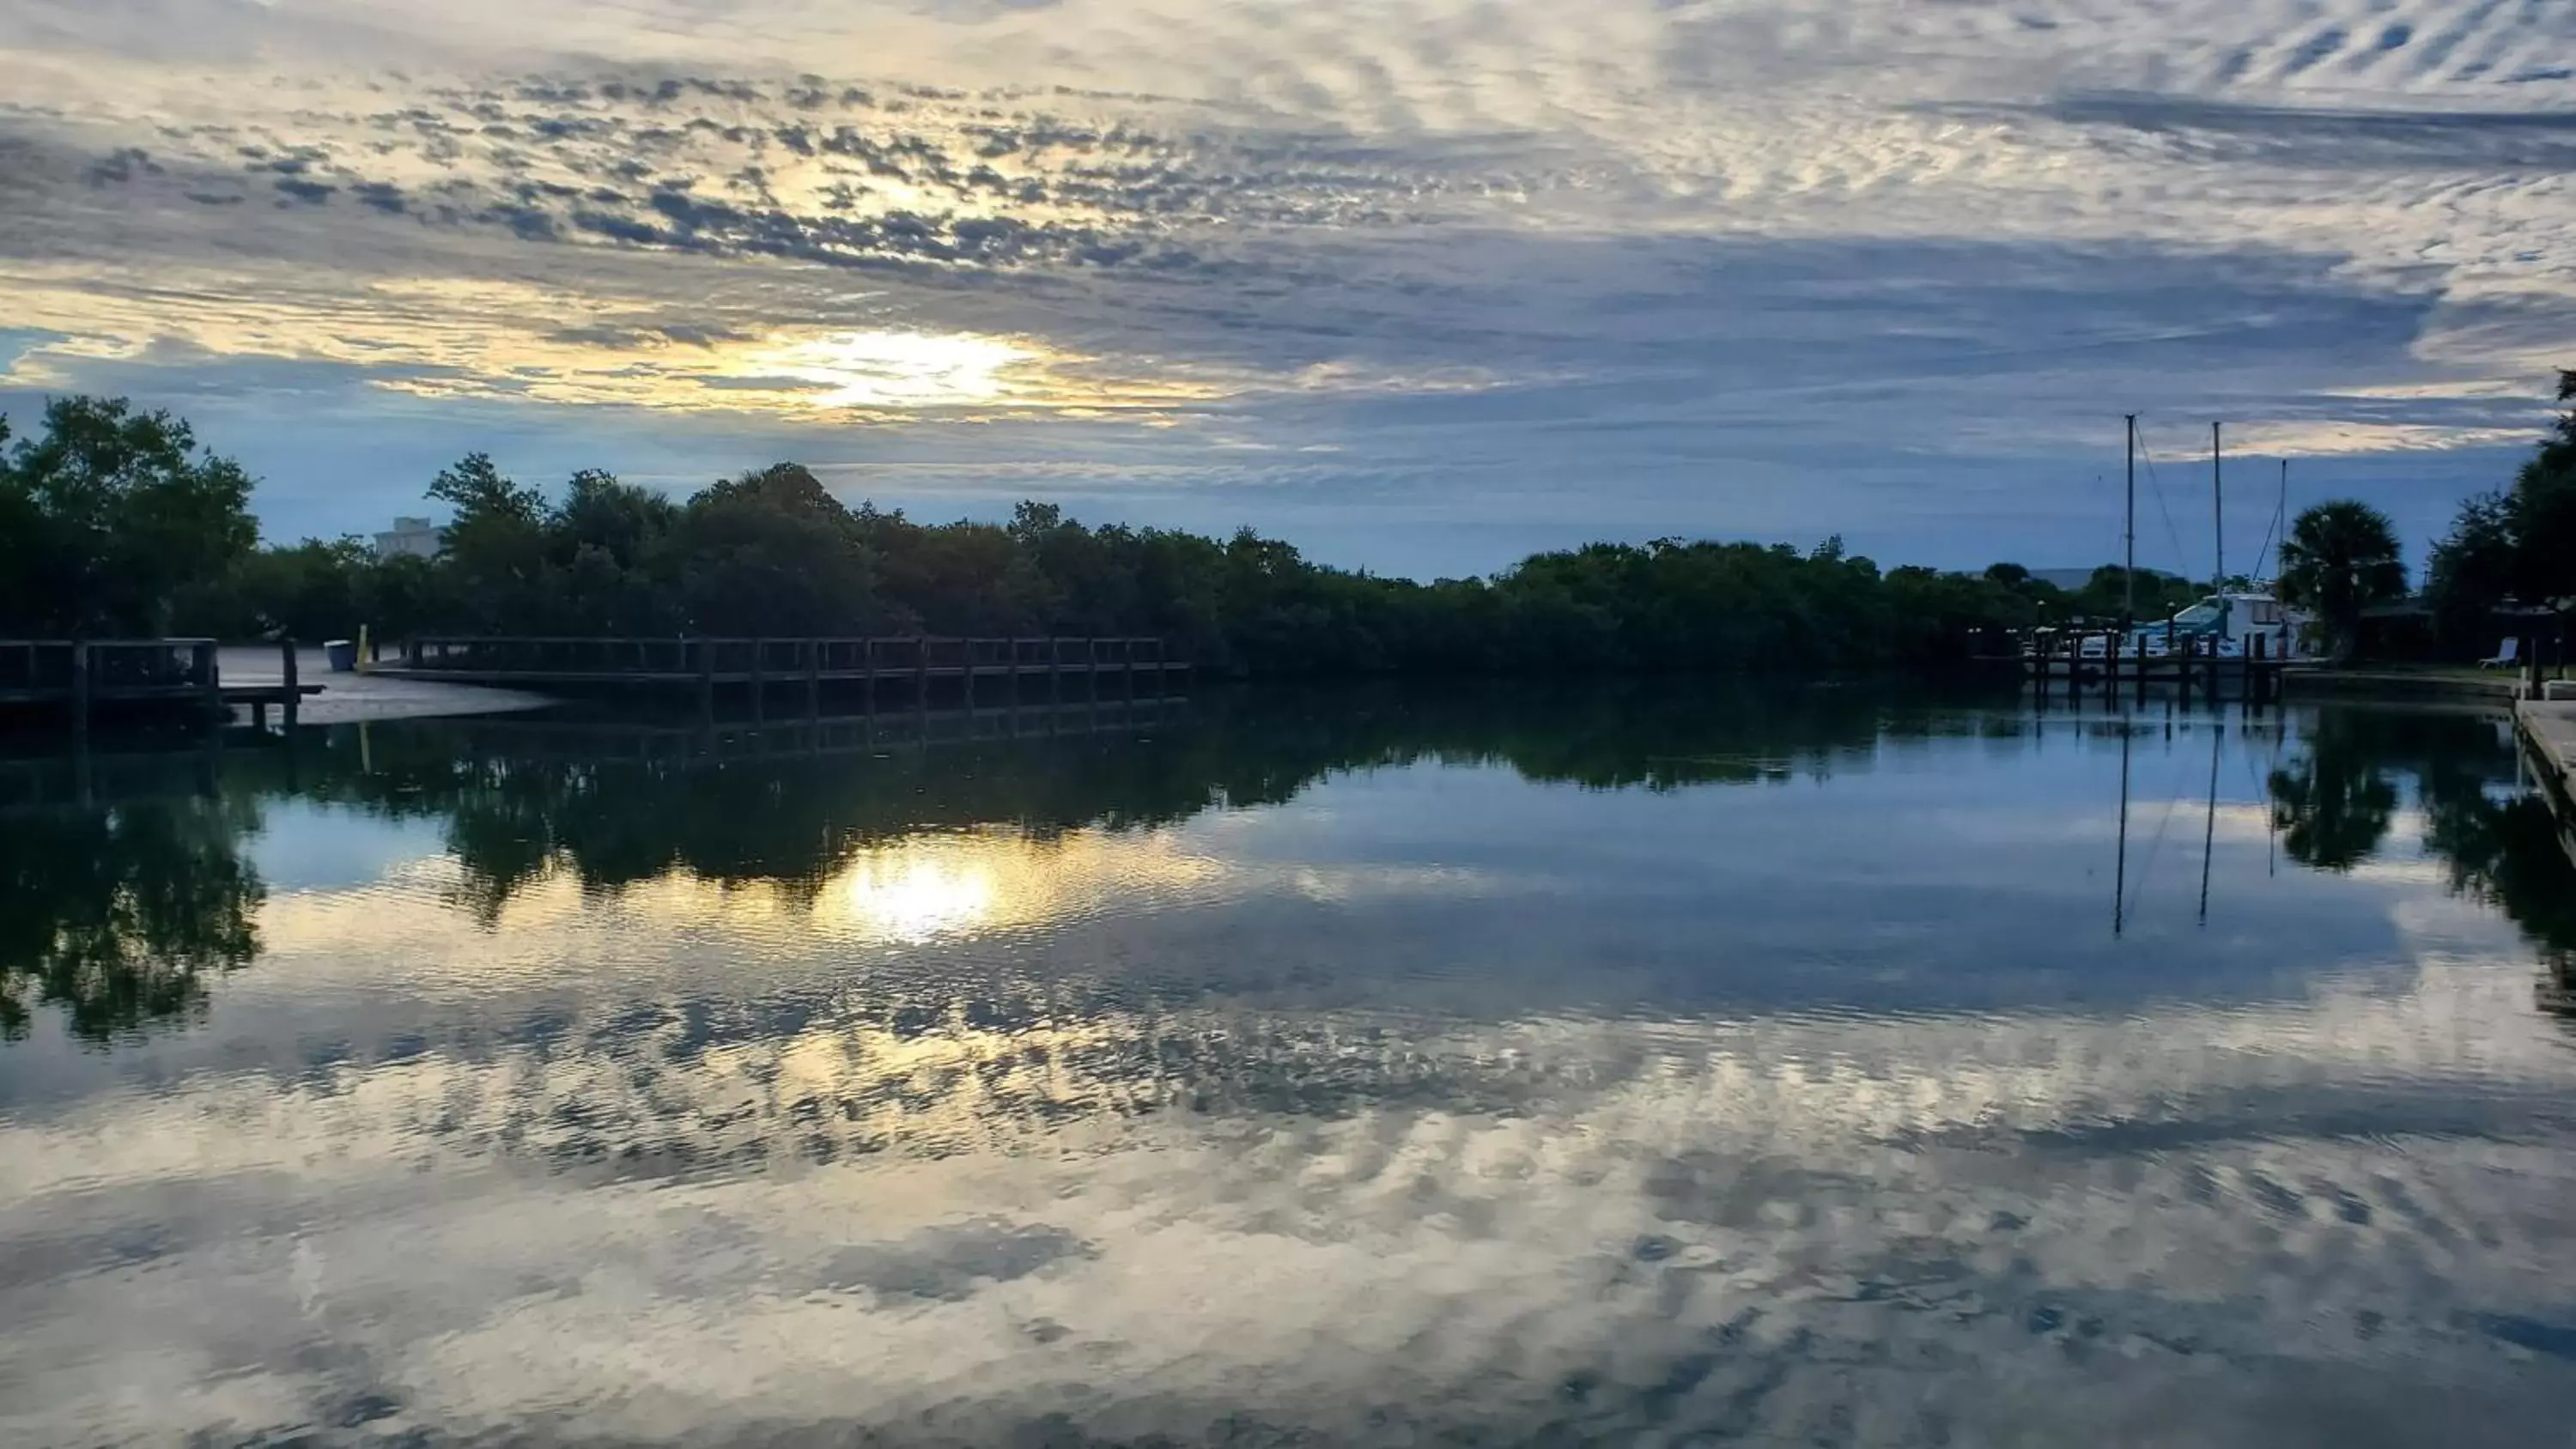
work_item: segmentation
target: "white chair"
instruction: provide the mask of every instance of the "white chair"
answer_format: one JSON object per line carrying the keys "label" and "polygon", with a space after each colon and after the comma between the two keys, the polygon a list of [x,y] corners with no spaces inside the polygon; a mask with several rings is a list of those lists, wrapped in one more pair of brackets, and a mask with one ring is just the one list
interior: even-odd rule
{"label": "white chair", "polygon": [[2516,636],[2504,638],[2495,656],[2478,661],[2480,668],[2512,668],[2518,664],[2520,638]]}

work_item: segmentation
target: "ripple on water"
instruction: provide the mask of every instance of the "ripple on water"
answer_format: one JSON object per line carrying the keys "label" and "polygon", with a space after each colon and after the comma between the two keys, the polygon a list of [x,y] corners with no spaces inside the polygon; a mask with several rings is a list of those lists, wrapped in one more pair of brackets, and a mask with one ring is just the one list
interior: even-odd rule
{"label": "ripple on water", "polygon": [[581,846],[583,795],[534,810],[525,857],[458,839],[348,884],[270,883],[250,909],[257,955],[201,993],[201,1013],[93,1044],[43,1021],[0,1050],[0,1442],[526,1444],[2549,1442],[2575,1389],[2576,1052],[2534,1004],[2527,925],[2441,871],[2272,870],[2261,802],[2213,853],[2212,932],[2193,919],[2197,880],[2132,880],[2124,935],[2108,933],[2109,821],[2081,792],[2117,782],[2118,739],[1975,729],[1972,716],[1876,750],[1659,746],[1643,790],[1559,790],[1478,755],[1384,761],[1305,784],[1291,802],[1110,823],[949,822],[840,832],[811,869],[726,868],[686,832],[627,856]]}

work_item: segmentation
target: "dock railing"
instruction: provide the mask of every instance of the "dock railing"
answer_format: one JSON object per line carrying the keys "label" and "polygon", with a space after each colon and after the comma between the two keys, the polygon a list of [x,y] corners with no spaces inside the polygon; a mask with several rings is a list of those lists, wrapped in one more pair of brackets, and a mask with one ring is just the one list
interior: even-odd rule
{"label": "dock railing", "polygon": [[1159,674],[1188,669],[1159,637],[1090,636],[974,637],[903,635],[799,638],[687,636],[656,638],[577,636],[420,636],[404,641],[400,668],[417,673],[564,683],[635,681],[753,683],[893,677],[1008,676],[1150,671]]}
{"label": "dock railing", "polygon": [[210,638],[164,638],[156,639],[64,639],[0,640],[0,702],[69,705],[76,721],[85,723],[91,707],[97,703],[202,698],[210,705],[221,703],[217,642]]}

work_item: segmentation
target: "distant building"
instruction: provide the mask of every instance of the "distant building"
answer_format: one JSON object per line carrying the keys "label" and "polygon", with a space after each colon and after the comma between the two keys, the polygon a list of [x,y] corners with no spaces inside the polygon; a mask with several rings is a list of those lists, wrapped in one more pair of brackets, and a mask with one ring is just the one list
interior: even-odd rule
{"label": "distant building", "polygon": [[375,550],[380,558],[407,556],[427,559],[437,557],[441,551],[440,529],[428,518],[396,516],[392,529],[374,535]]}

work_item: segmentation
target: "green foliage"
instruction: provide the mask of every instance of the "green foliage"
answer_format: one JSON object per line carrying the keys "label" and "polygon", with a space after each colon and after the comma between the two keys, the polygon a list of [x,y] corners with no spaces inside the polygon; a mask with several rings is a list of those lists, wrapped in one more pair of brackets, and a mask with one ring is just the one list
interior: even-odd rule
{"label": "green foliage", "polygon": [[1945,666],[1967,656],[1974,632],[2061,622],[2099,600],[2072,599],[2011,565],[1976,575],[1881,569],[1833,536],[1810,548],[1670,539],[1541,553],[1492,578],[1421,583],[1332,569],[1248,528],[1225,540],[1160,529],[1084,526],[1050,503],[1024,502],[1007,523],[916,524],[901,513],[843,506],[808,469],[788,462],[719,482],[681,503],[594,470],[575,474],[557,496],[509,477],[486,454],[470,453],[432,479],[426,495],[451,510],[438,559],[376,558],[356,539],[252,549],[247,477],[224,460],[194,457],[186,425],[116,403],[74,398],[48,409],[46,437],[19,445],[0,485],[0,619],[11,627],[350,638],[365,624],[387,641],[418,632],[614,635],[1154,635],[1218,672],[1293,676],[1678,669],[1795,673]]}
{"label": "green foliage", "polygon": [[188,425],[164,413],[138,413],[124,400],[72,397],[48,403],[39,434],[19,441],[0,461],[0,633],[81,636],[162,634],[183,601],[220,581],[255,544],[256,531],[247,509],[252,480],[233,461],[198,451]]}
{"label": "green foliage", "polygon": [[[2444,641],[2457,650],[2492,646],[2491,613],[2505,605],[2576,607],[2576,409],[2562,414],[2507,491],[2476,496],[2463,503],[2449,535],[2433,549],[2427,584]],[[2576,371],[2560,372],[2557,395],[2560,402],[2576,401]]]}
{"label": "green foliage", "polygon": [[[2508,506],[2516,547],[2515,589],[2518,596],[2527,603],[2556,602],[2561,608],[2576,602],[2576,409],[2562,414],[2531,460],[2518,472]],[[2560,402],[2576,401],[2576,371],[2562,371],[2556,396]]]}
{"label": "green foliage", "polygon": [[2404,596],[2406,576],[2394,527],[2386,515],[2364,503],[2349,499],[2328,501],[2306,509],[2295,519],[2280,546],[2279,594],[2285,602],[2312,609],[2320,616],[2339,654],[2348,653],[2357,639],[2362,611],[2371,604]]}
{"label": "green foliage", "polygon": [[[2104,565],[2096,568],[2083,586],[2064,592],[2039,579],[2026,579],[2015,587],[2030,596],[2051,622],[2138,622],[2165,619],[2199,601],[2203,591],[2190,580],[2151,569],[2136,569],[2134,577],[2121,565]],[[1989,567],[1988,576],[1993,577],[1998,569],[2018,568],[2012,564]]]}
{"label": "green foliage", "polygon": [[856,635],[883,627],[874,599],[872,562],[847,511],[804,467],[782,464],[710,487],[689,502],[666,539],[670,576],[678,585],[680,612],[694,631],[722,635]]}
{"label": "green foliage", "polygon": [[2448,536],[2432,548],[2427,573],[2427,588],[2439,637],[2454,651],[2490,645],[2491,613],[2514,593],[2518,563],[2515,531],[2508,495],[2491,491],[2464,501]]}
{"label": "green foliage", "polygon": [[[2067,607],[2059,592],[2008,570],[1983,576],[1878,567],[1831,538],[1806,553],[1784,546],[1665,540],[1642,546],[1603,544],[1535,556],[1495,578],[1418,583],[1342,571],[1305,559],[1293,545],[1244,530],[1223,541],[1166,530],[1084,526],[1050,503],[1023,502],[1007,524],[918,525],[899,512],[845,508],[808,469],[787,462],[717,483],[679,505],[595,471],[575,475],[556,505],[473,454],[439,475],[429,493],[456,510],[440,560],[370,560],[343,544],[273,549],[240,573],[235,612],[304,637],[352,633],[364,618],[386,639],[410,631],[799,637],[919,632],[969,636],[1156,635],[1217,671],[1278,676],[1680,669],[1792,673],[1940,666],[1965,659],[1974,633],[2058,620]],[[336,590],[317,575],[345,573]]]}

